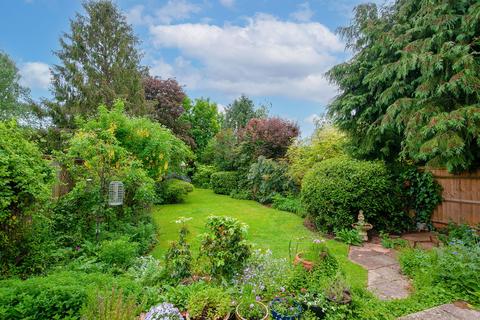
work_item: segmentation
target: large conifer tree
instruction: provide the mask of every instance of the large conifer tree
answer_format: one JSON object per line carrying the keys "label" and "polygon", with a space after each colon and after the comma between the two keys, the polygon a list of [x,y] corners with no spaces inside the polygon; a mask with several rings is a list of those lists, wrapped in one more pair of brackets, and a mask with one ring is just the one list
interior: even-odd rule
{"label": "large conifer tree", "polygon": [[70,24],[70,33],[65,33],[60,40],[61,49],[55,52],[61,63],[52,68],[53,82],[53,93],[58,103],[52,110],[53,121],[58,125],[69,127],[73,125],[73,119],[75,115],[90,116],[96,113],[99,104],[111,105],[115,99],[120,98],[125,99],[127,111],[134,114],[143,114],[145,106],[142,79],[146,72],[140,64],[141,56],[137,49],[139,41],[133,33],[132,29],[116,5],[109,0],[97,0],[84,2],[85,15],[77,14]]}
{"label": "large conifer tree", "polygon": [[401,158],[411,159],[418,163],[447,166],[450,171],[460,171],[480,166],[480,2],[475,0],[398,0],[390,7],[379,11],[375,5],[363,5],[356,8],[356,15],[351,26],[339,30],[354,51],[354,57],[349,61],[336,66],[328,73],[330,80],[341,88],[341,94],[329,105],[329,111],[338,126],[350,134],[359,156],[365,158],[381,158],[389,160]]}

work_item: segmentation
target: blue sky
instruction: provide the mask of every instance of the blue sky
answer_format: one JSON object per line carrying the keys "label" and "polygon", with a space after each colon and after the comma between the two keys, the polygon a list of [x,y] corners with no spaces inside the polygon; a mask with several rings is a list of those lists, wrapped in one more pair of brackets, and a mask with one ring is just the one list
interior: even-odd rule
{"label": "blue sky", "polygon": [[[336,95],[336,89],[327,82],[323,75],[330,67],[348,58],[341,40],[335,33],[337,27],[349,24],[354,6],[365,1],[359,0],[312,0],[306,1],[276,0],[116,0],[142,42],[141,49],[144,54],[143,63],[150,67],[150,73],[163,78],[176,77],[191,97],[209,97],[223,107],[243,93],[251,97],[256,103],[271,105],[270,114],[298,121],[304,137],[313,131],[312,119],[323,113],[327,104]],[[33,98],[49,97],[49,66],[58,62],[52,52],[59,49],[58,40],[63,32],[69,32],[69,19],[73,18],[76,12],[82,12],[81,0],[7,0],[0,2],[1,17],[0,22],[0,50],[5,51],[15,60],[21,72],[23,84],[31,88]]]}

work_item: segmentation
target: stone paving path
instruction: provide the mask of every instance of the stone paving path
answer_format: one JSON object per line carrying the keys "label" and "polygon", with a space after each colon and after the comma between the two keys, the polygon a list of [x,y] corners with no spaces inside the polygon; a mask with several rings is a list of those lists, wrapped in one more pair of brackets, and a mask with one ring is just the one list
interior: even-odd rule
{"label": "stone paving path", "polygon": [[446,304],[433,308],[429,309],[413,314],[399,318],[398,320],[476,320],[480,319],[480,312],[461,307],[454,304]]}
{"label": "stone paving path", "polygon": [[407,277],[400,273],[400,267],[393,250],[383,248],[380,244],[369,243],[365,243],[363,247],[357,247],[351,246],[349,256],[350,260],[364,267],[368,272],[368,289],[383,300],[399,299],[408,297],[410,293],[410,283]]}

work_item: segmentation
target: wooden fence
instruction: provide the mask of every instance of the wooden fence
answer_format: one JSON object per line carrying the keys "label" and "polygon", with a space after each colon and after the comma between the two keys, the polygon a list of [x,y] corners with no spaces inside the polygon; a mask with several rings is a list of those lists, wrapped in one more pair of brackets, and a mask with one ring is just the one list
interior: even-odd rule
{"label": "wooden fence", "polygon": [[443,227],[451,221],[458,223],[466,223],[475,226],[480,224],[480,170],[473,173],[451,174],[445,169],[426,169],[431,172],[443,188],[443,202],[435,210],[432,217],[432,221],[436,227]]}

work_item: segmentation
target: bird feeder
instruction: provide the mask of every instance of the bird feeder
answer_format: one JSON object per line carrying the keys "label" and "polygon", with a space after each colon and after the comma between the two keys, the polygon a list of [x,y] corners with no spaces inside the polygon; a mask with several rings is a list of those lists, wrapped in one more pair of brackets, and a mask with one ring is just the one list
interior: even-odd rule
{"label": "bird feeder", "polygon": [[123,204],[124,196],[124,186],[122,182],[120,181],[111,181],[109,185],[109,205],[112,206],[119,206]]}

